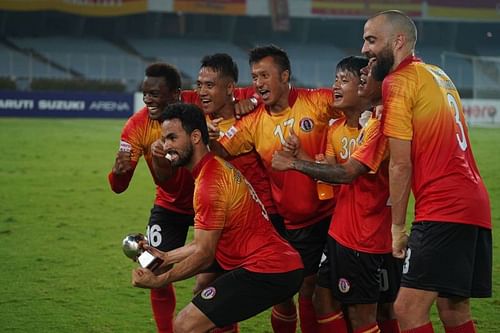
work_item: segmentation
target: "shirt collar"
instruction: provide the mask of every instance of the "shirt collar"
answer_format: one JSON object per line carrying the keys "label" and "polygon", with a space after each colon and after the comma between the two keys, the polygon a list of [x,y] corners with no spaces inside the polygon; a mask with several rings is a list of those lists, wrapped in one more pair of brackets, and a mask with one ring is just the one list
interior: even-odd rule
{"label": "shirt collar", "polygon": [[404,59],[397,67],[395,70],[396,71],[400,70],[401,69],[414,62],[421,62],[423,61],[419,58],[413,55],[410,55]]}
{"label": "shirt collar", "polygon": [[193,178],[195,178],[196,179],[199,175],[205,164],[215,157],[214,156],[212,152],[208,152],[208,153],[204,155],[200,161],[193,167],[192,172]]}
{"label": "shirt collar", "polygon": [[[290,86],[289,94],[288,99],[288,105],[291,109],[295,103],[298,97],[298,91],[296,87]],[[266,111],[270,114],[270,112],[267,106],[265,106]]]}

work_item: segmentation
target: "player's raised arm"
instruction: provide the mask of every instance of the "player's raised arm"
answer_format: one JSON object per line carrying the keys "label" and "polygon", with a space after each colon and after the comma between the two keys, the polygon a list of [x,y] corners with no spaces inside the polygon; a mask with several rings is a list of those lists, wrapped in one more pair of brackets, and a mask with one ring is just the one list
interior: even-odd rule
{"label": "player's raised arm", "polygon": [[115,162],[110,173],[108,175],[108,181],[114,193],[122,193],[127,189],[134,172],[137,162],[131,160],[132,149],[132,145],[122,140],[120,142],[120,147],[115,159]]}

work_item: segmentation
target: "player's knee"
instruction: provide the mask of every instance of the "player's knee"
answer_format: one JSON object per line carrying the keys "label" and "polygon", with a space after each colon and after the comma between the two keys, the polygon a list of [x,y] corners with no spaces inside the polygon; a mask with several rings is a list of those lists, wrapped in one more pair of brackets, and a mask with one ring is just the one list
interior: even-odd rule
{"label": "player's knee", "polygon": [[174,321],[174,332],[177,333],[185,333],[192,332],[193,327],[192,326],[193,320],[190,320],[189,316],[184,312],[182,310],[176,317]]}
{"label": "player's knee", "polygon": [[283,302],[275,305],[272,307],[274,308],[280,313],[284,314],[288,314],[295,313],[296,309],[296,307],[293,298],[289,298]]}
{"label": "player's knee", "polygon": [[396,317],[397,318],[405,318],[409,311],[408,306],[409,308],[410,304],[404,300],[398,297],[394,303],[393,304],[393,310]]}
{"label": "player's knee", "polygon": [[471,320],[471,314],[469,300],[464,298],[458,299],[444,299],[440,298],[437,303],[437,307],[440,319],[445,326],[452,326],[450,327],[458,326],[470,320]]}

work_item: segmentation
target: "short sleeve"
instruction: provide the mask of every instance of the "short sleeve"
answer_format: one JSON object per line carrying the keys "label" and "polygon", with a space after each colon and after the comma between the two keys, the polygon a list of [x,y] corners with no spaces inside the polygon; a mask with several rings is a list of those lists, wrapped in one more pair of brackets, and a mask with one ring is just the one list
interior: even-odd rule
{"label": "short sleeve", "polygon": [[381,164],[388,156],[388,143],[387,139],[381,131],[380,122],[374,118],[369,120],[366,126],[360,134],[360,142],[362,139],[362,142],[354,152],[351,157],[370,168],[371,172],[376,172]]}
{"label": "short sleeve", "polygon": [[195,228],[206,230],[219,230],[224,228],[227,214],[227,203],[230,201],[225,197],[227,192],[223,187],[223,177],[213,174],[209,176],[200,177],[199,183],[197,184],[194,196],[195,224]]}
{"label": "short sleeve", "polygon": [[252,134],[255,132],[254,125],[257,121],[255,116],[257,111],[245,116],[241,119],[235,122],[235,124],[228,129],[224,134],[219,141],[231,156],[236,156],[252,151],[254,147],[254,138]]}
{"label": "short sleeve", "polygon": [[383,106],[384,109],[382,119],[383,132],[386,136],[404,140],[412,140],[413,134],[412,120],[413,116],[412,111],[416,94],[415,90],[415,86],[417,79],[416,71],[406,70],[403,72],[397,72],[384,79],[382,88]]}

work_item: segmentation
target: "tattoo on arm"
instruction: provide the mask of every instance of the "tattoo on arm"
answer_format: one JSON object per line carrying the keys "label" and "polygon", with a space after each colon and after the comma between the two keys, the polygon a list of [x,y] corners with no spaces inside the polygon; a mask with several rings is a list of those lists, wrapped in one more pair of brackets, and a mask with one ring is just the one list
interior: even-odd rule
{"label": "tattoo on arm", "polygon": [[348,183],[352,182],[357,177],[369,171],[368,167],[357,161],[350,158],[346,163],[332,165],[306,161],[302,160],[295,160],[292,165],[294,169],[307,175],[313,178],[324,182],[337,184]]}

